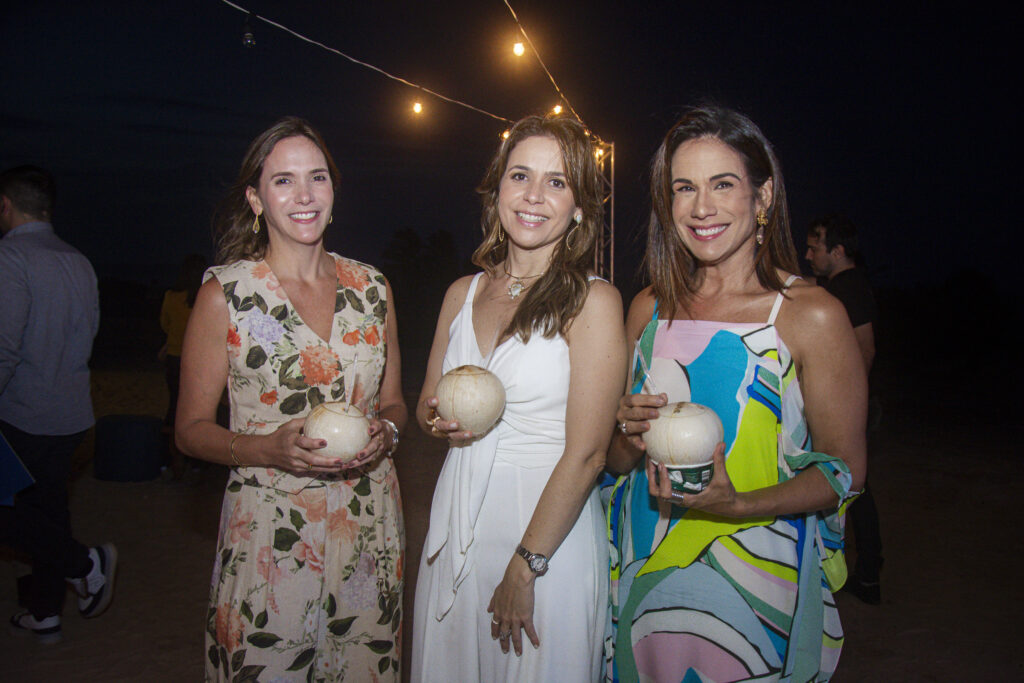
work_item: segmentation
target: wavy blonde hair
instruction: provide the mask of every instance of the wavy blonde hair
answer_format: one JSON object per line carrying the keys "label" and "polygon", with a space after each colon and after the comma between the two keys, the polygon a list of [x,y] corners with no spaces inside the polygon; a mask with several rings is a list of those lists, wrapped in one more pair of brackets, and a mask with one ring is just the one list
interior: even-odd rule
{"label": "wavy blonde hair", "polygon": [[493,277],[508,256],[508,239],[499,239],[501,225],[498,210],[498,198],[501,180],[506,171],[510,153],[522,140],[537,136],[553,138],[561,151],[566,180],[583,218],[578,226],[567,231],[554,249],[550,266],[543,276],[527,290],[506,330],[505,335],[519,335],[525,343],[536,330],[546,339],[565,334],[569,325],[582,309],[589,291],[589,272],[594,262],[598,239],[603,227],[606,182],[597,167],[594,143],[582,123],[565,116],[543,116],[533,115],[522,119],[515,124],[496,152],[477,190],[483,205],[481,220],[483,240],[472,256],[472,262]]}
{"label": "wavy blonde hair", "polygon": [[340,179],[338,170],[319,132],[306,121],[298,117],[290,116],[281,119],[254,139],[245,154],[237,179],[213,215],[213,230],[217,264],[229,264],[241,260],[260,260],[265,256],[268,240],[268,231],[263,220],[260,231],[254,233],[252,229],[254,222],[258,220],[245,196],[248,187],[258,188],[265,161],[279,141],[293,137],[306,137],[323,153],[335,191]]}

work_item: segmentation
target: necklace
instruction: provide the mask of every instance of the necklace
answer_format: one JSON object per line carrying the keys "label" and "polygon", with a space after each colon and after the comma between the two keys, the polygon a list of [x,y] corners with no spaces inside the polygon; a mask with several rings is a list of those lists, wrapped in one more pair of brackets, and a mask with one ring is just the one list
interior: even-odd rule
{"label": "necklace", "polygon": [[503,263],[504,272],[511,281],[507,288],[507,292],[510,298],[514,300],[520,296],[530,285],[523,281],[533,279],[544,275],[544,272],[533,275],[529,275],[521,277],[514,276],[509,272],[507,261]]}

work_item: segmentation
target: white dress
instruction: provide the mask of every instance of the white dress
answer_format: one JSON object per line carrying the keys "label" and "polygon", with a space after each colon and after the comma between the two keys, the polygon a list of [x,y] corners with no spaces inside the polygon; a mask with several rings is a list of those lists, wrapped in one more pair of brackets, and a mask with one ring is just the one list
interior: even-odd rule
{"label": "white dress", "polygon": [[498,641],[491,639],[491,618],[486,609],[531,518],[543,490],[565,447],[565,419],[570,375],[569,348],[561,336],[549,340],[535,333],[526,345],[516,336],[499,345],[488,360],[479,351],[472,322],[473,300],[481,274],[473,279],[464,305],[452,323],[443,372],[468,363],[486,367],[498,376],[506,389],[506,407],[500,422],[483,438],[469,446],[450,448],[437,484],[416,587],[411,675],[413,682],[530,681],[594,681],[599,678],[608,605],[608,552],[603,513],[596,488],[592,491],[571,531],[551,558],[548,571],[535,580],[534,622],[541,644],[536,650],[523,634],[523,655],[503,654]]}

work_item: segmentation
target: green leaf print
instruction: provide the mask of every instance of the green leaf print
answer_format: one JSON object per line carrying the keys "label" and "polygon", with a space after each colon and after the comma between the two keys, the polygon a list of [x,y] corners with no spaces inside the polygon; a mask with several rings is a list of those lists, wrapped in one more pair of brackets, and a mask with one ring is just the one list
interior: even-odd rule
{"label": "green leaf print", "polygon": [[385,277],[381,274],[378,274],[374,276],[375,281],[376,280],[381,284],[386,286],[387,281]]}
{"label": "green leaf print", "polygon": [[335,615],[337,607],[336,601],[333,593],[329,593],[327,603],[325,607],[326,612],[328,617],[332,617]]}
{"label": "green leaf print", "polygon": [[239,670],[244,661],[246,649],[240,649],[235,651],[231,658],[231,671],[236,672]]}
{"label": "green leaf print", "polygon": [[390,652],[393,646],[393,642],[388,640],[374,640],[367,643],[367,647],[372,651],[378,654],[385,654]]}
{"label": "green leaf print", "polygon": [[207,652],[208,659],[215,668],[219,665],[219,661],[218,647],[215,645],[211,645]]}
{"label": "green leaf print", "polygon": [[279,408],[280,412],[286,415],[296,415],[303,411],[307,405],[307,400],[305,394],[301,393],[294,393],[280,403]]}
{"label": "green leaf print", "polygon": [[393,670],[397,672],[399,671],[399,660],[396,658],[392,658],[391,661],[391,665]]}
{"label": "green leaf print", "polygon": [[286,319],[288,315],[288,309],[286,304],[280,304],[269,311],[269,315],[279,321],[282,321]]}
{"label": "green leaf print", "polygon": [[252,296],[255,306],[260,309],[260,311],[266,314],[268,309],[266,302],[258,292],[254,292]]}
{"label": "green leaf print", "polygon": [[331,386],[331,398],[336,401],[341,400],[345,392],[344,382],[345,376],[343,373]]}
{"label": "green leaf print", "polygon": [[349,289],[344,290],[345,297],[352,308],[360,313],[365,313],[365,308],[363,303],[355,293],[355,292]]}
{"label": "green leaf print", "polygon": [[377,289],[375,286],[371,286],[364,291],[364,295],[367,301],[371,304],[375,304],[379,301],[380,297]]}
{"label": "green leaf print", "polygon": [[[251,623],[253,622],[253,614],[250,606],[247,600],[243,600],[239,610],[240,614],[244,617]],[[232,667],[234,671],[238,668]]]}
{"label": "green leaf print", "polygon": [[361,505],[359,500],[357,497],[353,497],[350,502],[347,506],[354,517],[358,517],[360,515]]}
{"label": "green leaf print", "polygon": [[299,358],[299,354],[295,354],[283,360],[278,373],[279,384],[291,389],[301,391],[305,391],[308,387],[303,378],[292,376],[290,373],[293,366]]}
{"label": "green leaf print", "polygon": [[273,633],[260,631],[250,634],[245,640],[255,647],[262,648],[269,648],[281,641],[282,638]]}
{"label": "green leaf print", "polygon": [[364,475],[360,479],[359,483],[352,489],[357,494],[361,496],[366,496],[370,494],[370,481],[369,477]]}
{"label": "green leaf print", "polygon": [[228,547],[222,551],[221,560],[221,565],[226,567],[229,563],[233,552],[232,548]]}
{"label": "green leaf print", "polygon": [[219,651],[219,656],[221,667],[224,671],[226,675],[230,675],[229,663],[228,661],[226,648],[220,646]]}
{"label": "green leaf print", "polygon": [[226,299],[230,301],[233,308],[237,310],[240,304],[240,299],[235,293],[235,289],[238,281],[233,281],[223,285],[223,289]]}
{"label": "green leaf print", "polygon": [[386,314],[387,310],[385,301],[379,301],[373,309],[373,313],[377,320],[379,324],[384,324],[386,320]]}
{"label": "green leaf print", "polygon": [[232,683],[257,683],[259,680],[259,676],[266,667],[265,665],[248,665],[242,667],[232,680]]}
{"label": "green leaf print", "polygon": [[263,348],[257,344],[251,347],[246,357],[246,366],[252,369],[257,369],[263,365],[267,360],[267,355]]}
{"label": "green leaf print", "polygon": [[300,540],[299,535],[293,530],[289,528],[277,528],[275,531],[273,547],[279,551],[285,552],[290,550],[294,544]]}
{"label": "green leaf print", "polygon": [[242,312],[250,310],[255,306],[253,299],[250,295],[246,297],[242,298],[237,308],[238,312]]}
{"label": "green leaf print", "polygon": [[305,526],[306,522],[299,511],[294,508],[290,510],[290,520],[292,524],[296,531],[300,531],[303,526]]}
{"label": "green leaf print", "polygon": [[268,614],[266,610],[257,615],[253,621],[253,625],[257,628],[261,628],[265,627],[268,621]]}
{"label": "green leaf print", "polygon": [[346,306],[346,299],[342,291],[338,291],[336,294],[335,309],[335,313],[342,311]]}
{"label": "green leaf print", "polygon": [[232,481],[227,485],[227,490],[230,492],[235,493],[239,492],[242,488],[242,484],[237,481]]}
{"label": "green leaf print", "polygon": [[286,670],[289,671],[298,671],[303,669],[309,665],[314,659],[316,652],[316,648],[309,648],[298,655],[292,663]]}
{"label": "green leaf print", "polygon": [[340,637],[346,635],[357,617],[353,616],[335,620],[328,623],[328,630],[335,636]]}
{"label": "green leaf print", "polygon": [[384,657],[379,660],[378,665],[378,669],[379,673],[383,674],[390,666],[390,657]]}
{"label": "green leaf print", "polygon": [[313,387],[308,390],[307,395],[310,407],[314,408],[324,402],[324,396],[318,387]]}

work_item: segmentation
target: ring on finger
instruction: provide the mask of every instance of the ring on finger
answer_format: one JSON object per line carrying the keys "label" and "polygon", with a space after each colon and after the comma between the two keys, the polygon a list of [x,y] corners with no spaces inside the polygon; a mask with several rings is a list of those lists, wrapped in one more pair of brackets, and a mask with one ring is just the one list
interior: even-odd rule
{"label": "ring on finger", "polygon": [[491,623],[494,625],[500,625],[500,624],[499,620],[495,617],[492,617]]}
{"label": "ring on finger", "polygon": [[436,427],[436,423],[440,418],[440,416],[435,414],[433,418],[426,419],[425,421],[428,426],[433,430],[441,431]]}
{"label": "ring on finger", "polygon": [[499,633],[499,638],[503,639],[507,639],[509,638],[511,634],[511,630],[507,630]]}
{"label": "ring on finger", "polygon": [[306,467],[307,471],[312,470],[314,464],[306,462]]}
{"label": "ring on finger", "polygon": [[620,422],[618,426],[620,431],[625,435],[628,435],[627,426],[625,422],[623,421],[624,422]]}
{"label": "ring on finger", "polygon": [[673,501],[683,504],[684,500],[684,493],[674,490],[672,490],[670,496]]}

